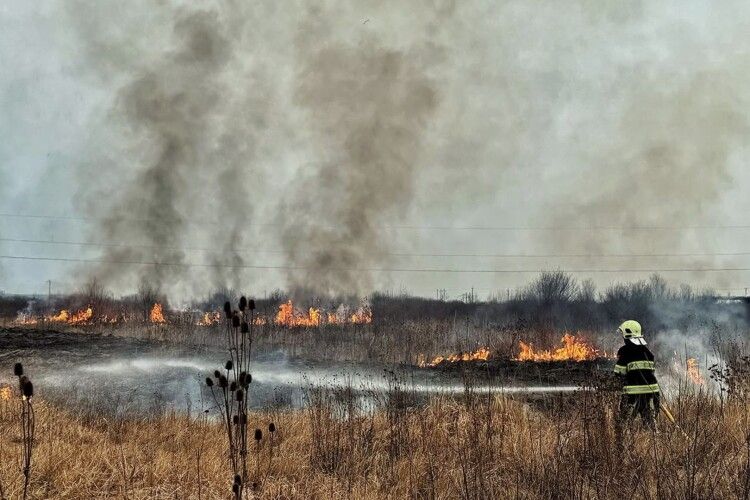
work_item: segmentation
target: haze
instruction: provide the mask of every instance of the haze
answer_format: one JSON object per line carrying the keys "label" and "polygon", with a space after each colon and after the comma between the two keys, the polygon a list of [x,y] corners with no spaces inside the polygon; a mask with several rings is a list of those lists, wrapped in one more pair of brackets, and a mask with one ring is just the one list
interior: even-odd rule
{"label": "haze", "polygon": [[740,1],[416,2],[352,2],[95,2],[6,0],[0,9],[0,289],[8,293],[36,293],[73,290],[94,276],[116,293],[129,293],[144,282],[182,300],[226,285],[261,294],[277,288],[363,296],[376,290],[403,290],[432,297],[441,288],[452,298],[473,289],[481,296],[515,290],[542,269],[566,269],[603,287],[615,281],[641,279],[659,270],[668,280],[740,295],[750,283],[749,171],[746,167],[750,88],[749,4]]}

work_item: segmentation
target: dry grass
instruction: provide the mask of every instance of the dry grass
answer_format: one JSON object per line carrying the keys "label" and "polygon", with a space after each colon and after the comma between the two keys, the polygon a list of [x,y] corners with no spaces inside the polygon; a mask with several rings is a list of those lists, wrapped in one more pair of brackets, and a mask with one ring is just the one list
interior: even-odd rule
{"label": "dry grass", "polygon": [[[541,410],[513,400],[469,392],[461,398],[435,398],[426,406],[414,405],[410,394],[391,390],[376,412],[361,412],[352,393],[344,390],[313,392],[309,409],[272,414],[254,413],[249,426],[266,429],[271,420],[279,427],[272,446],[266,431],[260,447],[252,446],[251,473],[259,483],[256,495],[263,498],[567,498],[746,498],[750,492],[750,410],[745,400],[724,401],[704,394],[684,393],[670,403],[688,438],[662,420],[657,435],[632,424],[622,433],[617,433],[611,416],[616,394],[584,392],[573,398],[552,400]],[[30,498],[228,498],[232,481],[221,424],[174,414],[154,419],[118,421],[79,416],[37,401],[37,435]],[[0,401],[0,473],[7,498],[15,498],[22,487],[16,407],[17,401]]]}

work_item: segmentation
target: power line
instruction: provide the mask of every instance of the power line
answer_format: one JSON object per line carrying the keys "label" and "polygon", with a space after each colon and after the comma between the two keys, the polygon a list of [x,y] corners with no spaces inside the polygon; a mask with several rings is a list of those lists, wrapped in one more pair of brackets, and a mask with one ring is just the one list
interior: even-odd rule
{"label": "power line", "polygon": [[[627,226],[605,225],[577,226],[465,226],[413,225],[385,224],[378,227],[389,229],[430,230],[441,231],[550,231],[554,232],[575,231],[618,230],[641,231],[670,231],[693,230],[745,230],[750,229],[750,225],[731,224],[727,225],[637,225]],[[51,220],[63,220],[80,222],[95,221],[105,222],[114,221],[169,224],[176,221],[161,219],[114,217],[89,217],[62,215],[34,214],[22,214],[0,213],[0,217]],[[176,222],[183,222],[215,224],[217,220],[203,220],[191,217],[186,217]],[[244,226],[257,227],[278,227],[278,223],[269,223],[247,222]],[[329,228],[334,229],[338,227],[334,225],[318,224],[315,227]]]}
{"label": "power line", "polygon": [[[614,258],[638,258],[651,257],[655,258],[678,257],[712,257],[749,256],[750,252],[731,252],[643,253],[637,254],[620,253],[536,254],[514,253],[414,253],[398,252],[387,252],[386,255],[401,257],[456,257],[479,258],[597,258],[601,257]],[[15,238],[0,238],[0,241],[20,243],[27,243],[78,246],[150,249],[158,249],[188,251],[198,251],[218,253],[227,252],[285,254],[284,250],[229,248],[218,251],[213,248],[123,243],[64,241]]]}
{"label": "power line", "polygon": [[[66,262],[71,263],[102,264],[133,265],[196,268],[256,269],[261,270],[301,270],[320,269],[319,267],[305,266],[229,264],[199,263],[165,262],[130,260],[116,260],[65,258],[0,255],[0,259],[34,261]],[[460,273],[475,274],[507,274],[540,273],[546,271],[542,269],[463,269],[429,268],[362,268],[332,267],[326,269],[330,271],[375,272],[433,273],[447,273],[456,274]],[[633,268],[611,269],[580,269],[558,270],[567,273],[584,273],[588,274],[603,273],[661,273],[684,272],[733,272],[750,271],[750,268],[741,267],[707,268]]]}

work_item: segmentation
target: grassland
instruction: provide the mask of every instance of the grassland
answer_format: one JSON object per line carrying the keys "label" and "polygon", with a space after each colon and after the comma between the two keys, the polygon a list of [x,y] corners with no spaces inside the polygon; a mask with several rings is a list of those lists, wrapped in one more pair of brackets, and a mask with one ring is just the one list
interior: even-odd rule
{"label": "grassland", "polygon": [[[361,411],[349,390],[311,392],[311,405],[303,410],[252,414],[250,426],[263,429],[263,439],[251,446],[252,497],[262,498],[717,498],[747,498],[750,493],[750,409],[744,396],[720,397],[685,388],[669,402],[681,429],[661,419],[657,433],[632,422],[621,428],[613,417],[617,394],[606,390],[584,390],[572,398],[550,400],[541,408],[510,399],[475,392],[469,387],[461,398],[434,397],[427,405],[414,405],[410,394],[395,388],[388,393],[375,411]],[[36,402],[37,430],[30,498],[205,498],[228,498],[231,482],[224,435],[218,423],[207,415],[162,414],[140,419],[115,420]],[[22,486],[19,459],[18,399],[13,398],[0,401],[0,476],[6,498],[16,498]],[[271,421],[278,427],[272,437],[267,428]]]}

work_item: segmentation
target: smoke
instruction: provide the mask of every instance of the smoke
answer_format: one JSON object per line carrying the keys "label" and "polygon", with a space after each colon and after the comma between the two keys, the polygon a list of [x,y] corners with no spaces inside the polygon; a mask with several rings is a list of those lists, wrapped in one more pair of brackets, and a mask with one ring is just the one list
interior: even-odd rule
{"label": "smoke", "polygon": [[[494,5],[480,2],[359,2],[343,5],[306,1],[280,8],[276,2],[203,2],[199,4],[176,2],[129,2],[116,17],[104,6],[72,4],[67,16],[77,35],[75,70],[104,96],[90,120],[91,144],[78,171],[80,211],[102,218],[89,234],[92,241],[108,243],[101,258],[109,263],[87,270],[118,290],[132,290],[141,283],[191,296],[212,286],[307,289],[319,294],[365,294],[398,281],[411,290],[512,288],[526,282],[530,274],[384,273],[383,268],[532,269],[703,267],[722,263],[717,258],[609,258],[567,259],[559,255],[734,251],[747,235],[677,228],[721,223],[728,207],[744,206],[739,190],[748,96],[744,32],[735,13],[744,6],[733,1],[711,10],[675,2],[576,2],[573,6],[512,1]],[[409,253],[552,254],[554,258],[503,260],[397,256]],[[527,232],[413,231],[424,226],[527,226],[553,229]],[[729,286],[730,275],[711,274],[712,284]],[[613,274],[597,274],[597,285],[607,284]],[[659,229],[620,230],[632,226],[655,226]],[[160,266],[121,263],[160,262]],[[692,281],[709,279],[693,273]]]}
{"label": "smoke", "polygon": [[[588,228],[544,232],[542,245],[559,253],[620,254],[715,252],[720,245],[736,243],[742,235],[709,229],[734,215],[722,212],[722,204],[738,181],[739,162],[749,125],[746,111],[750,96],[745,84],[750,71],[747,58],[725,48],[741,43],[740,34],[725,17],[731,10],[725,11],[717,19],[704,23],[693,10],[677,24],[681,28],[663,32],[665,6],[642,5],[636,15],[617,24],[613,35],[623,36],[636,52],[612,51],[608,74],[598,74],[595,82],[607,90],[602,100],[580,100],[580,95],[570,102],[554,128],[568,145],[565,162],[579,166],[556,173],[552,179],[560,183],[549,203],[549,225],[558,228]],[[656,268],[682,268],[721,267],[722,259],[706,256],[614,259],[595,257],[575,262],[583,267]],[[708,278],[714,286],[731,286],[733,275],[713,273]],[[698,282],[707,278],[698,272],[677,275]],[[637,31],[643,38],[636,44],[629,37]]]}
{"label": "smoke", "polygon": [[290,193],[279,218],[281,241],[289,263],[296,269],[287,276],[288,285],[295,290],[304,288],[327,294],[367,293],[373,289],[372,273],[360,269],[382,267],[390,262],[388,252],[393,246],[381,227],[387,222],[403,220],[415,191],[416,175],[420,168],[424,133],[438,103],[438,91],[434,82],[430,79],[415,47],[393,48],[369,37],[357,44],[336,40],[320,14],[307,21],[297,42],[298,58],[303,62],[296,75],[295,103],[302,107],[305,115],[300,126],[309,131],[315,159],[306,166],[302,177]]}
{"label": "smoke", "polygon": [[[260,99],[267,88],[255,83],[250,65],[238,58],[238,44],[242,35],[225,12],[164,6],[156,10],[168,21],[165,28],[151,22],[140,29],[148,43],[134,49],[136,53],[123,56],[120,43],[101,46],[95,42],[106,39],[112,26],[101,18],[80,30],[83,39],[91,48],[89,64],[108,84],[114,73],[122,83],[114,89],[105,141],[116,149],[116,156],[107,151],[82,168],[83,176],[97,181],[93,187],[88,181],[81,186],[86,210],[103,215],[90,238],[116,245],[105,247],[102,265],[88,271],[109,285],[132,289],[136,283],[159,290],[169,288],[185,293],[188,286],[205,289],[209,283],[213,286],[239,286],[237,270],[245,263],[239,250],[245,242],[243,229],[253,220],[252,199],[248,186],[259,184],[252,179],[257,138],[268,106]],[[186,255],[190,248],[204,243],[211,251],[196,255]]]}
{"label": "smoke", "polygon": [[611,144],[603,145],[591,144],[588,179],[583,179],[580,187],[570,199],[567,210],[556,212],[552,225],[559,226],[646,228],[627,231],[599,230],[568,233],[554,233],[554,247],[564,251],[584,250],[594,253],[678,252],[688,246],[709,251],[715,246],[713,241],[692,241],[689,227],[705,225],[716,219],[715,206],[725,191],[732,186],[731,155],[741,146],[748,129],[748,121],[740,110],[744,101],[741,82],[732,80],[732,75],[724,71],[697,72],[674,80],[668,90],[654,91],[661,83],[662,77],[640,83],[626,95],[622,114],[614,125]]}

